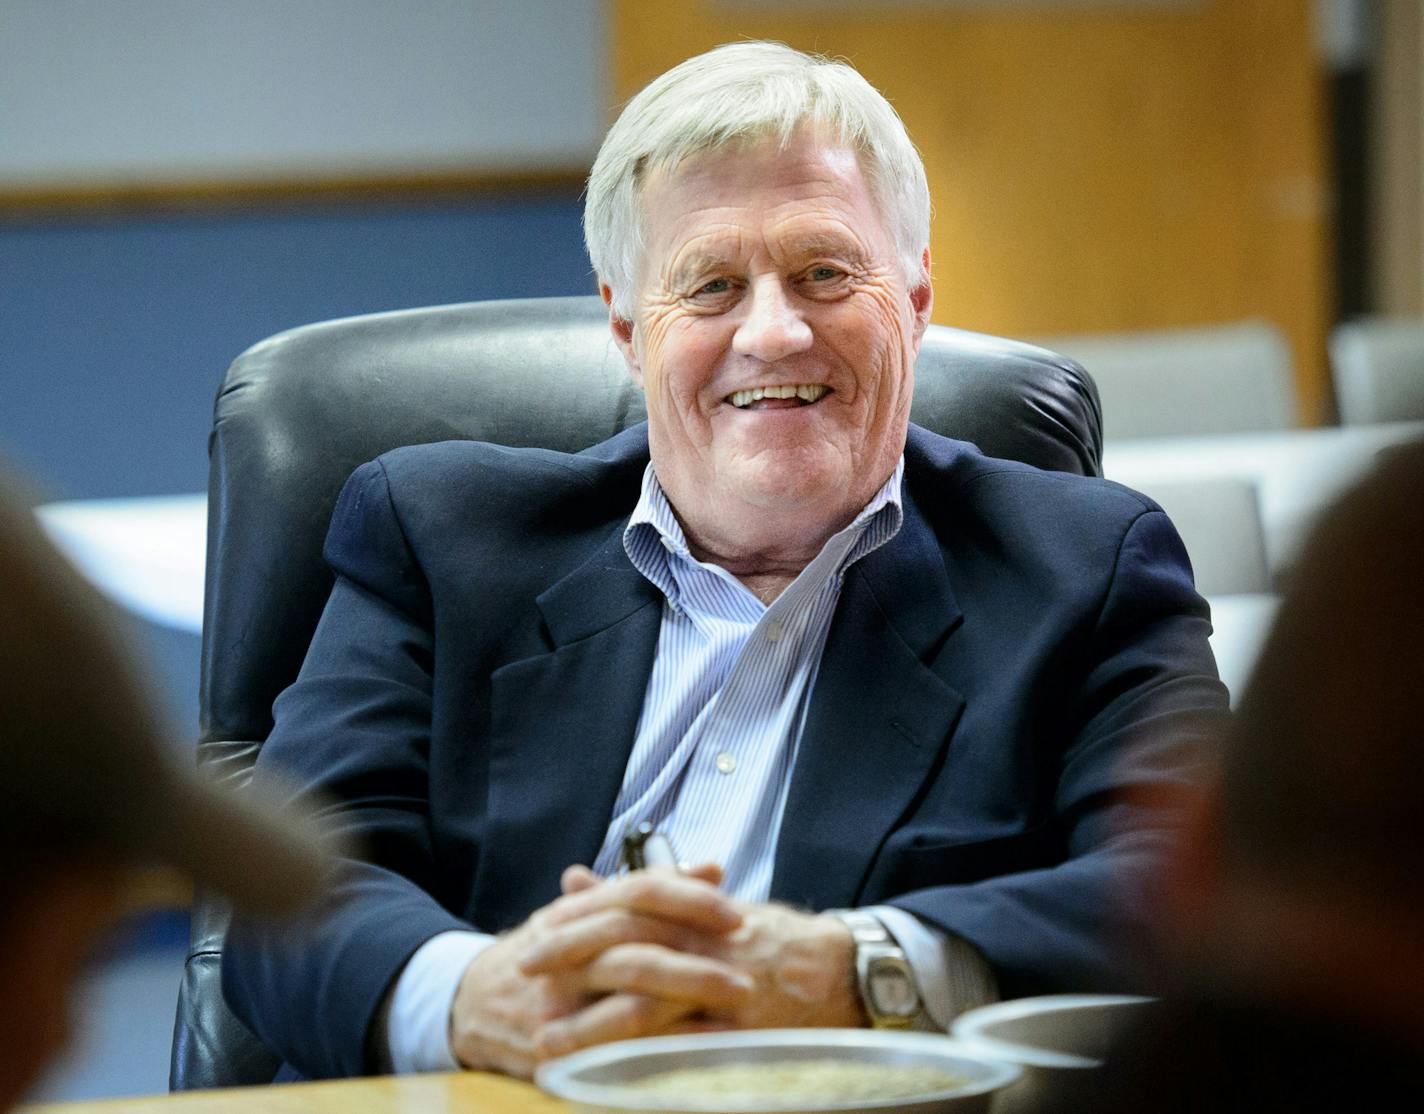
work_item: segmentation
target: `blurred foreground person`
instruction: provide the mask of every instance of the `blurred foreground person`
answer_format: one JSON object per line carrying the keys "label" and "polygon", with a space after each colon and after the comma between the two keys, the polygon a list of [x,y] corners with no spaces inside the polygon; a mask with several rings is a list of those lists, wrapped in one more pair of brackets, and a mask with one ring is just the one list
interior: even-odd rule
{"label": "blurred foreground person", "polygon": [[92,947],[120,910],[127,870],[159,864],[179,868],[259,915],[293,910],[315,894],[324,866],[311,832],[203,784],[168,760],[162,725],[145,700],[117,633],[118,618],[42,535],[30,513],[0,481],[0,848],[0,979],[7,1015],[0,1050],[0,1109],[9,1108],[63,1044],[69,1027],[67,995]]}
{"label": "blurred foreground person", "polygon": [[1424,844],[1424,734],[1420,703],[1424,683],[1424,442],[1394,452],[1325,515],[1304,552],[1242,704],[1216,787],[1201,803],[1171,886],[1175,920],[1173,983],[1157,1016],[1119,1040],[1092,1111],[1331,1111],[1419,1109],[1424,1087],[1424,886],[1418,855]]}

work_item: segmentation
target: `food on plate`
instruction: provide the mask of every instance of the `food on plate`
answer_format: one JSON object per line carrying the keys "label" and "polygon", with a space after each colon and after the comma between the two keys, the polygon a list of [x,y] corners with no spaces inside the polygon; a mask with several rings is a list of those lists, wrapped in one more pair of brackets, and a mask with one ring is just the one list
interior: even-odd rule
{"label": "food on plate", "polygon": [[659,1098],[676,1101],[718,1099],[734,1104],[763,1104],[769,1109],[817,1104],[907,1098],[958,1088],[969,1082],[968,1078],[931,1066],[844,1061],[822,1058],[717,1064],[655,1072],[630,1085]]}

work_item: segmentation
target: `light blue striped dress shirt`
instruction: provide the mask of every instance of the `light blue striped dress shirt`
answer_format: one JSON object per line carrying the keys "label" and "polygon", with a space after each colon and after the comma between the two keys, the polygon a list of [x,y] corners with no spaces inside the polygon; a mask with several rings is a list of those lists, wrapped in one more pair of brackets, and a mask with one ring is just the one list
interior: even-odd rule
{"label": "light blue striped dress shirt", "polygon": [[605,840],[592,868],[605,876],[618,870],[623,833],[638,822],[649,821],[667,835],[682,861],[721,863],[725,890],[742,899],[762,902],[769,895],[776,842],[806,710],[846,568],[895,536],[903,519],[899,500],[903,463],[851,524],[836,534],[769,607],[722,567],[696,560],[650,465],[644,475],[641,498],[623,535],[630,561],[665,595],[658,645],[633,746]]}
{"label": "light blue striped dress shirt", "polygon": [[[602,847],[591,866],[605,876],[617,873],[624,833],[647,820],[668,836],[681,861],[721,863],[725,890],[746,901],[765,901],[770,891],[776,844],[808,703],[846,569],[896,536],[902,522],[903,457],[892,475],[856,518],[827,542],[820,553],[768,607],[722,567],[697,561],[650,464],[623,539],[630,561],[665,597],[657,648],[634,743]],[[448,1070],[458,1067],[448,1044],[448,1012],[464,968],[493,938],[484,934],[454,932],[438,935],[416,952],[397,981],[386,1025],[392,1069],[397,1071]],[[992,979],[978,954],[898,909],[873,907],[906,950],[934,1020],[943,1026],[958,1010],[993,997]]]}

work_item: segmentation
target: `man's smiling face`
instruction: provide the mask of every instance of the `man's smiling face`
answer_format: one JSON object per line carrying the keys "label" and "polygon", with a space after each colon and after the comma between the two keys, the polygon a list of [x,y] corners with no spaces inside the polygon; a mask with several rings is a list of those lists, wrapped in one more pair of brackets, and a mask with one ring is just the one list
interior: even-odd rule
{"label": "man's smiling face", "polygon": [[742,523],[759,536],[780,533],[818,543],[853,516],[888,478],[903,448],[913,383],[913,362],[931,308],[928,261],[912,289],[853,151],[804,128],[780,151],[773,142],[733,146],[691,158],[669,174],[653,173],[642,189],[646,237],[632,323],[614,320],[614,330],[633,373],[646,393],[653,463],[660,482],[692,534],[723,533]]}

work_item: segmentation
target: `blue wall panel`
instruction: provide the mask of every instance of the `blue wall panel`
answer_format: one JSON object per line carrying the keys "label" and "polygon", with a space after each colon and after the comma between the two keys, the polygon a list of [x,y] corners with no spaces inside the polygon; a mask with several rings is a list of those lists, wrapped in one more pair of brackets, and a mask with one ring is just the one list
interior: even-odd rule
{"label": "blue wall panel", "polygon": [[281,329],[326,318],[404,307],[489,298],[591,293],[594,285],[581,241],[579,200],[572,191],[561,195],[517,196],[421,206],[352,207],[0,225],[0,451],[33,477],[48,498],[107,497],[203,490],[206,484],[206,442],[215,390],[230,360],[247,346]]}
{"label": "blue wall panel", "polygon": [[[311,321],[380,310],[477,299],[589,293],[594,287],[581,239],[579,199],[571,193],[560,196],[520,196],[443,205],[350,207],[140,219],[86,220],[0,226],[0,451],[37,483],[41,498],[97,498],[202,491],[207,479],[206,443],[216,389],[232,357],[266,336]],[[144,662],[184,744],[197,733],[198,636],[135,622],[133,651]]]}

